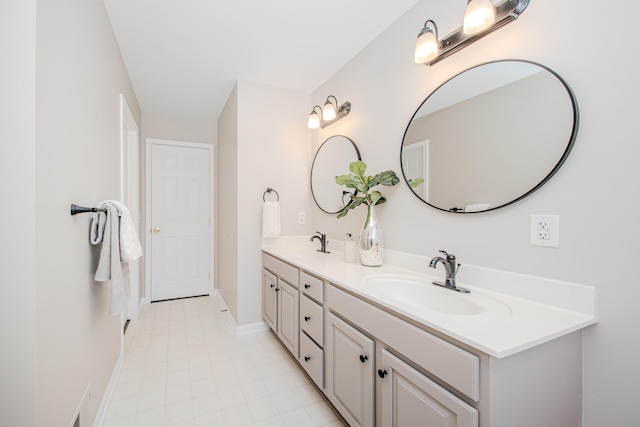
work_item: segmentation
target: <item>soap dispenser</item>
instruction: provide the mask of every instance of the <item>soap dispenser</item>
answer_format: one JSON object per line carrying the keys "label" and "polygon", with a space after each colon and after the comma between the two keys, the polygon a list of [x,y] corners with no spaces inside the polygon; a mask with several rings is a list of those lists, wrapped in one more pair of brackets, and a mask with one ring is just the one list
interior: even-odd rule
{"label": "soap dispenser", "polygon": [[356,261],[356,245],[352,238],[352,237],[351,233],[347,233],[346,236],[347,236],[347,240],[345,242],[344,252],[344,256],[345,262],[351,263],[355,263]]}

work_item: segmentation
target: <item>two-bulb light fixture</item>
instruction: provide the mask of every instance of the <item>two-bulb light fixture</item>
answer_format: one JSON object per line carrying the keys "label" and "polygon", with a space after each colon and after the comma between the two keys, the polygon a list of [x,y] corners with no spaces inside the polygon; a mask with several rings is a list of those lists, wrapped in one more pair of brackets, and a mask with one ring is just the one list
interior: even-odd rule
{"label": "two-bulb light fixture", "polygon": [[496,6],[492,4],[491,0],[468,0],[464,18],[463,26],[441,40],[438,39],[438,30],[436,24],[433,20],[427,20],[419,34],[415,49],[415,62],[431,65],[451,55],[484,36],[518,18],[529,4],[529,0],[506,0]]}
{"label": "two-bulb light fixture", "polygon": [[[308,123],[308,127],[311,129],[323,128],[339,120],[348,115],[351,109],[351,105],[348,101],[339,106],[335,96],[329,95],[322,109],[319,105],[314,106],[309,116]],[[333,103],[331,99],[335,101]]]}

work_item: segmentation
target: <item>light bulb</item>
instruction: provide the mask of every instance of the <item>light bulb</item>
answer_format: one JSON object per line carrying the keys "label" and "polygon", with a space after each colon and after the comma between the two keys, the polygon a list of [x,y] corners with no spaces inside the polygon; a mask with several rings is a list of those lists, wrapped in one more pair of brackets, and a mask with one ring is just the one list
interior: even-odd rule
{"label": "light bulb", "polygon": [[475,34],[489,28],[495,21],[495,9],[491,1],[492,0],[470,0],[467,5],[464,18],[463,32],[466,34]]}
{"label": "light bulb", "polygon": [[415,49],[415,63],[424,63],[429,62],[434,59],[439,55],[438,41],[435,35],[431,29],[425,26],[418,37]]}
{"label": "light bulb", "polygon": [[320,119],[317,112],[313,111],[310,115],[309,117],[308,124],[308,128],[312,129],[316,129],[319,128],[320,124]]}
{"label": "light bulb", "polygon": [[336,110],[332,103],[327,99],[326,103],[324,105],[322,112],[322,116],[323,120],[327,121],[332,120],[336,118]]}

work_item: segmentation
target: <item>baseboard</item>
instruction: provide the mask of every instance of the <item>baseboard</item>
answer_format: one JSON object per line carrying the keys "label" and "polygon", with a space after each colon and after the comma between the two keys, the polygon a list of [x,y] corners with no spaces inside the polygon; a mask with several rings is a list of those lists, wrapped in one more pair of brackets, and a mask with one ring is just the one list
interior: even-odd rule
{"label": "baseboard", "polygon": [[227,317],[232,325],[235,331],[235,335],[238,336],[261,332],[269,330],[269,326],[264,322],[258,322],[250,324],[238,326],[235,321],[228,308],[221,294],[221,293],[217,292],[213,296],[217,297],[222,306],[225,308]]}
{"label": "baseboard", "polygon": [[97,412],[96,416],[93,423],[93,427],[101,427],[103,423],[108,409],[120,375],[124,361],[123,351],[121,351],[116,363],[110,379]]}
{"label": "baseboard", "polygon": [[245,335],[269,330],[268,325],[264,322],[256,322],[248,325],[236,326],[236,336]]}

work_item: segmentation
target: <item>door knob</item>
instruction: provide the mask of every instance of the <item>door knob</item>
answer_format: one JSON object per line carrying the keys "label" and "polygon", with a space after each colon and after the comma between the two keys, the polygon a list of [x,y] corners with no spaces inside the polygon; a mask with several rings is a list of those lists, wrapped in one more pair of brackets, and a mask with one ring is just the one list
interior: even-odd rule
{"label": "door knob", "polygon": [[153,229],[153,233],[157,233],[156,234],[160,232],[160,228],[156,228],[158,227],[154,228]]}

